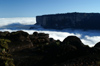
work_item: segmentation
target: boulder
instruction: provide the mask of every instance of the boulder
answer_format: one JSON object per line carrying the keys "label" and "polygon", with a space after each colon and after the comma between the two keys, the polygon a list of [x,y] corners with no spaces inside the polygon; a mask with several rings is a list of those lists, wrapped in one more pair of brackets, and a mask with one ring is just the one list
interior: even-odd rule
{"label": "boulder", "polygon": [[11,50],[9,51],[15,51],[16,49],[16,51],[28,48],[33,47],[33,45],[29,37],[29,34],[27,32],[21,31],[16,31],[18,32],[14,32],[10,33],[9,37],[7,38],[12,41],[11,42],[9,45],[9,46]]}
{"label": "boulder", "polygon": [[29,36],[31,40],[31,42],[35,45],[44,44],[49,42],[49,34],[42,33],[34,32],[33,34]]}
{"label": "boulder", "polygon": [[95,44],[94,48],[100,48],[100,42],[96,43],[98,44]]}
{"label": "boulder", "polygon": [[74,36],[69,36],[63,40],[63,43],[66,44],[72,45],[76,47],[77,48],[84,48],[85,46],[78,37]]}

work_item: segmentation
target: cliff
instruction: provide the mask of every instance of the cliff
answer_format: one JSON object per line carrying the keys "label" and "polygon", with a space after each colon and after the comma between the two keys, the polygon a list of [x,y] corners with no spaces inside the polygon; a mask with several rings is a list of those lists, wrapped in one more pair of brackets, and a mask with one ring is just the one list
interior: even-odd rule
{"label": "cliff", "polygon": [[100,25],[99,27],[100,21],[100,14],[98,13],[81,13],[73,12],[75,13],[71,13],[59,14],[54,14],[48,15],[36,16],[36,21],[37,23],[35,24],[40,25],[45,28],[58,29],[72,28],[79,29],[100,29]]}

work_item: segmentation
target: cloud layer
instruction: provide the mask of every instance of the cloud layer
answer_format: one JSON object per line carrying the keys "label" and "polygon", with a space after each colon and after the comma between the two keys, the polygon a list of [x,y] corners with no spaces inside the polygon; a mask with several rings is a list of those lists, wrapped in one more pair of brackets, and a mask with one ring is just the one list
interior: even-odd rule
{"label": "cloud layer", "polygon": [[3,26],[8,25],[14,23],[19,23],[25,25],[31,25],[36,23],[36,18],[30,17],[20,17],[16,18],[0,18],[0,27]]}
{"label": "cloud layer", "polygon": [[[58,39],[62,41],[65,40],[63,39],[69,36],[72,35],[79,37],[83,43],[92,47],[93,46],[98,42],[100,41],[100,31],[94,30],[89,30],[85,31],[81,30],[72,30],[70,29],[58,30],[44,29],[39,27],[38,29],[29,30],[28,28],[34,24],[36,23],[36,18],[31,17],[27,18],[29,17],[25,18],[0,18],[0,31],[7,31],[11,32],[15,31],[22,30],[29,33],[30,34],[31,34],[36,31],[38,32],[47,33],[48,33],[50,37],[55,39],[58,40]],[[12,29],[13,28],[15,29]]]}

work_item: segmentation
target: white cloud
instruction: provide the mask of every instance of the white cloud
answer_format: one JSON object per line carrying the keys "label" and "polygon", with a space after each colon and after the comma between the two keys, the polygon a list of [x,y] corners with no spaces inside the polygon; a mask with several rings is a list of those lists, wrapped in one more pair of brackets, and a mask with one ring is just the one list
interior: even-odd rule
{"label": "white cloud", "polygon": [[0,18],[0,26],[3,26],[14,23],[18,23],[26,25],[31,25],[36,23],[36,18],[34,17],[21,17],[19,18]]}
{"label": "white cloud", "polygon": [[81,39],[83,42],[83,43],[88,45],[93,46],[97,43],[100,42],[100,36],[87,36],[86,34],[85,38]]}

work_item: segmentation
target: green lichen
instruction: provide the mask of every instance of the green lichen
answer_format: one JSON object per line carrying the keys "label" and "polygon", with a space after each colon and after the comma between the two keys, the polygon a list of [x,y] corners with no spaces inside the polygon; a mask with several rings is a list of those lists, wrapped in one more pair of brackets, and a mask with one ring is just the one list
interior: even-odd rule
{"label": "green lichen", "polygon": [[8,49],[8,43],[12,42],[11,41],[7,39],[0,39],[0,46],[2,49],[6,48],[4,49]]}
{"label": "green lichen", "polygon": [[12,42],[11,41],[7,39],[0,39],[0,63],[1,61],[0,66],[15,66],[13,63],[13,58],[10,58],[13,56],[6,51],[6,50],[10,49],[8,47],[8,43]]}

